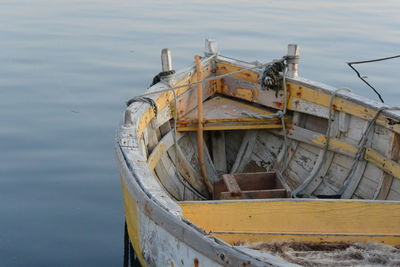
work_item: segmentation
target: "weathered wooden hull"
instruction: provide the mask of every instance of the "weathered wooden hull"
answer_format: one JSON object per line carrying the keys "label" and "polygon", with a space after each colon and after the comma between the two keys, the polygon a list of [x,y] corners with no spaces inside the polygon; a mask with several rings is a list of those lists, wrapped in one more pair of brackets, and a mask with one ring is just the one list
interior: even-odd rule
{"label": "weathered wooden hull", "polygon": [[[138,177],[142,175],[140,167],[136,167],[129,168],[119,146],[116,149],[117,160],[121,171],[121,182],[123,191],[126,221],[131,242],[142,266],[253,266],[269,266],[262,262],[238,251],[222,241],[215,241],[207,237],[205,232],[184,221],[179,214],[171,209],[166,208],[165,203],[161,203],[152,196],[150,192],[146,192]],[[134,155],[138,163],[147,163],[141,154]]]}
{"label": "weathered wooden hull", "polygon": [[[314,242],[375,242],[393,245],[400,245],[400,175],[399,152],[400,116],[390,111],[380,111],[371,131],[365,131],[381,106],[368,100],[350,93],[333,95],[336,89],[301,78],[287,78],[288,99],[285,104],[282,92],[260,90],[258,82],[260,73],[253,71],[245,71],[229,77],[205,82],[201,97],[205,100],[216,95],[238,99],[271,109],[280,110],[284,104],[290,112],[285,119],[286,129],[282,131],[279,121],[272,119],[267,122],[254,119],[241,118],[235,121],[228,117],[219,120],[211,113],[211,119],[204,121],[204,131],[214,131],[206,135],[204,160],[209,181],[216,184],[221,173],[239,173],[268,171],[277,166],[286,166],[278,173],[292,191],[302,187],[301,194],[314,198],[321,196],[336,196],[340,199],[287,199],[217,200],[201,201],[201,195],[211,198],[200,174],[201,170],[198,165],[196,137],[193,133],[195,120],[190,115],[197,105],[197,95],[194,86],[184,86],[176,90],[177,108],[170,87],[182,85],[196,81],[196,70],[192,67],[169,78],[168,82],[159,83],[150,88],[149,92],[160,92],[151,97],[159,110],[157,116],[147,103],[135,102],[129,106],[117,136],[117,159],[120,166],[126,217],[130,239],[142,265],[149,266],[249,266],[288,265],[284,260],[265,253],[261,256],[237,245],[247,242],[293,241]],[[206,78],[228,73],[250,66],[244,63],[221,57],[210,56],[203,59],[203,70]],[[331,108],[334,112],[329,145],[324,153],[327,124]],[[178,120],[176,141],[170,123],[176,110]],[[368,137],[367,147],[360,155],[358,145],[364,134]],[[231,104],[232,100],[215,99],[214,103],[209,102],[209,107]],[[285,136],[289,142],[287,152],[283,151]],[[257,110],[246,104],[250,111]],[[174,162],[179,162],[179,167],[175,168]]]}

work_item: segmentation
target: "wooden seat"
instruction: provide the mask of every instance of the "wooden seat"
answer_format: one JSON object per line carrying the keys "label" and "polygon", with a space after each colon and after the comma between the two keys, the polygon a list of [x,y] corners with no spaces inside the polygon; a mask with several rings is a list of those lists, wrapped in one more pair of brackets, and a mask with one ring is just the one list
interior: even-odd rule
{"label": "wooden seat", "polygon": [[279,198],[285,198],[290,197],[290,194],[281,181],[277,177],[275,172],[259,172],[255,173],[224,174],[221,181],[216,182],[214,185],[214,199],[222,200],[237,199],[256,199]]}
{"label": "wooden seat", "polygon": [[[258,107],[251,103],[220,96],[216,96],[203,103],[203,118],[204,126],[203,130],[207,131],[212,130],[224,130],[247,129],[262,129],[281,128],[282,126],[279,118],[264,118],[260,119],[253,116],[262,116],[274,114],[275,111],[271,111],[265,108]],[[177,121],[177,131],[197,131],[197,107],[186,114]]]}

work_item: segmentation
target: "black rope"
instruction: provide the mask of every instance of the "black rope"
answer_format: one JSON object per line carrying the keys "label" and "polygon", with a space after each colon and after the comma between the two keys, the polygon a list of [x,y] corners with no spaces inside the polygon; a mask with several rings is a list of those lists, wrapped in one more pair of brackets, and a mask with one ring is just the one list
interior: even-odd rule
{"label": "black rope", "polygon": [[283,78],[280,74],[280,72],[282,72],[284,68],[284,64],[283,60],[282,60],[266,66],[261,77],[261,81],[260,83],[261,89],[266,90],[275,90],[276,98],[278,95],[279,91],[281,88]]}
{"label": "black rope", "polygon": [[166,77],[175,73],[175,70],[171,70],[169,71],[165,71],[161,72],[154,77],[152,82],[150,86],[150,87],[156,84],[162,80],[162,78]]}
{"label": "black rope", "polygon": [[397,58],[399,58],[400,56],[400,55],[396,55],[396,56],[387,57],[383,58],[369,60],[352,62],[347,62],[347,63],[351,69],[352,68],[355,71],[358,77],[374,91],[378,96],[382,103],[384,103],[384,101],[382,97],[378,91],[369,83],[364,79],[356,68],[351,65],[369,63],[381,61]]}

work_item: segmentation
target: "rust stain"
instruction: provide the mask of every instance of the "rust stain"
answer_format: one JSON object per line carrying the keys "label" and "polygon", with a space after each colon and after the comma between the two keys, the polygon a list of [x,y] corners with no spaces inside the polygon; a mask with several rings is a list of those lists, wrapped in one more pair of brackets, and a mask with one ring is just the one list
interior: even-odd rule
{"label": "rust stain", "polygon": [[299,100],[297,100],[294,102],[297,107],[299,104]]}
{"label": "rust stain", "polygon": [[282,108],[283,107],[282,103],[278,101],[274,101],[273,104],[278,108]]}
{"label": "rust stain", "polygon": [[199,262],[198,258],[195,258],[194,261],[194,267],[199,267]]}

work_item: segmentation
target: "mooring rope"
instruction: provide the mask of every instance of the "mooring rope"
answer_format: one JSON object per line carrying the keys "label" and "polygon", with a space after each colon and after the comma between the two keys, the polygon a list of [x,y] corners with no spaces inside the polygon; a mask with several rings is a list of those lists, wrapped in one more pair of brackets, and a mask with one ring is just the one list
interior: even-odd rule
{"label": "mooring rope", "polygon": [[380,93],[368,82],[364,79],[366,77],[361,76],[361,75],[358,70],[354,67],[352,65],[369,63],[387,60],[391,59],[398,58],[400,57],[400,55],[396,55],[394,56],[376,59],[361,61],[351,62],[347,62],[348,66],[354,70],[359,78],[377,94],[381,102],[384,103],[384,101]]}

